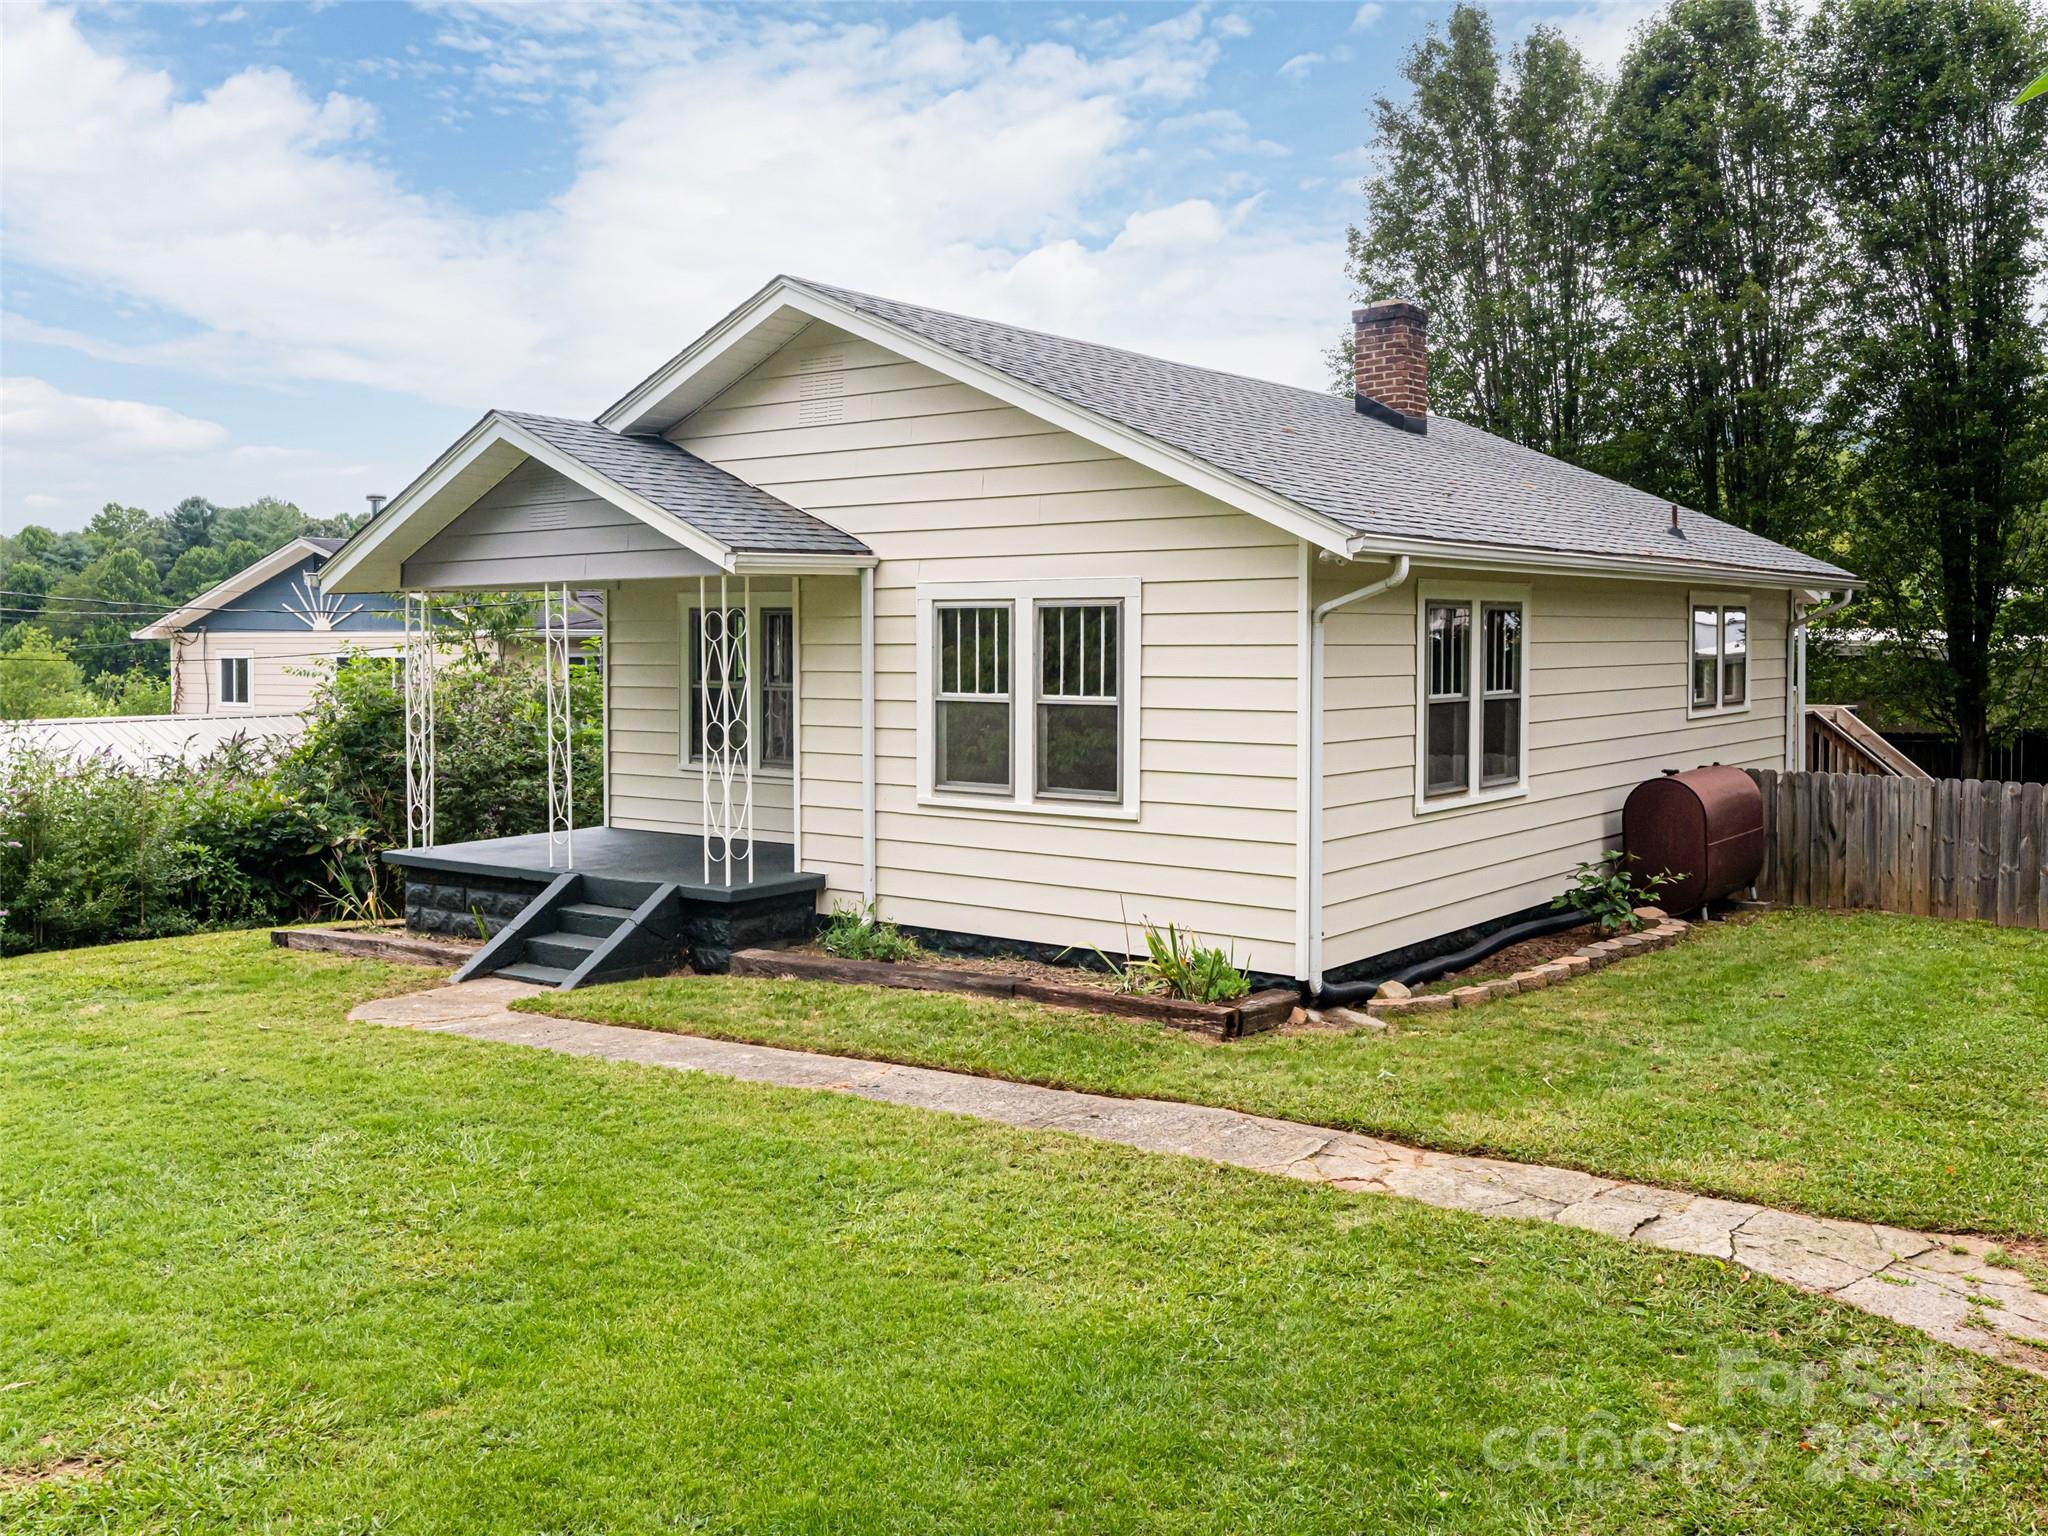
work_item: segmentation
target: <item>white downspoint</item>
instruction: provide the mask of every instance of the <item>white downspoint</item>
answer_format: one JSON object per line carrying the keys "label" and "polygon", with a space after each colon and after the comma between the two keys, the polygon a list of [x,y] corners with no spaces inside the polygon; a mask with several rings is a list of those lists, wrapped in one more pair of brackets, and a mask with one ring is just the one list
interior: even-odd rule
{"label": "white downspoint", "polygon": [[408,849],[432,847],[435,834],[435,675],[436,653],[433,610],[429,594],[409,591],[404,598],[405,641],[402,665],[405,712],[405,758]]}

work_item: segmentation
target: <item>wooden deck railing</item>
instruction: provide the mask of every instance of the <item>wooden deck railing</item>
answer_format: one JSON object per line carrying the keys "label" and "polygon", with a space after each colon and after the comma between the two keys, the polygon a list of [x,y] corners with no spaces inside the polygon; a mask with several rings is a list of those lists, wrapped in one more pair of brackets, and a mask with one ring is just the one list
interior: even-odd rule
{"label": "wooden deck railing", "polygon": [[1846,706],[1817,704],[1806,706],[1806,769],[1811,772],[1874,774],[1926,780],[1931,776]]}
{"label": "wooden deck railing", "polygon": [[2006,926],[2048,929],[2048,785],[1971,780],[1914,779],[1865,773],[1797,773],[1751,770],[1763,794],[1766,847],[1757,891],[1766,899],[1792,905],[1839,909],[1856,908],[1990,921]]}

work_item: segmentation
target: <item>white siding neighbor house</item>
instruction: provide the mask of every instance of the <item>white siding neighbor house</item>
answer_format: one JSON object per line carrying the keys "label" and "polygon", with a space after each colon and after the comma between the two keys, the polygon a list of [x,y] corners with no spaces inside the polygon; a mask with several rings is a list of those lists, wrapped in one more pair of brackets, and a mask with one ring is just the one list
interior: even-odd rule
{"label": "white siding neighbor house", "polygon": [[1397,302],[1356,311],[1357,389],[1352,399],[1283,386],[779,277],[591,423],[491,411],[331,559],[322,581],[331,594],[564,584],[609,592],[605,826],[400,853],[415,920],[540,890],[623,911],[659,881],[695,963],[716,966],[780,905],[810,915],[851,902],[961,944],[1124,949],[1128,923],[1173,921],[1230,946],[1249,969],[1313,986],[1366,972],[1378,959],[1544,905],[1579,863],[1615,846],[1623,797],[1646,776],[1708,763],[1797,766],[1802,614],[1859,583],[1849,572],[1428,411],[1422,311]]}

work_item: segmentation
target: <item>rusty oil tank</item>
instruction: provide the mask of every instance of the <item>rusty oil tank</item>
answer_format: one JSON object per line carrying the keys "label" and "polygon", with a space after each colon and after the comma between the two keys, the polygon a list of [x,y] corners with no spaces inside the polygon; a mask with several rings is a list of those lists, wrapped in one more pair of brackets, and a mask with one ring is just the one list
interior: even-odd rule
{"label": "rusty oil tank", "polygon": [[1638,785],[1627,797],[1623,811],[1623,849],[1634,858],[1629,868],[1639,880],[1664,871],[1676,878],[1655,893],[1654,902],[1672,913],[1686,912],[1728,897],[1754,884],[1764,853],[1762,798],[1758,787],[1744,770],[1715,764],[1682,772],[1670,771]]}

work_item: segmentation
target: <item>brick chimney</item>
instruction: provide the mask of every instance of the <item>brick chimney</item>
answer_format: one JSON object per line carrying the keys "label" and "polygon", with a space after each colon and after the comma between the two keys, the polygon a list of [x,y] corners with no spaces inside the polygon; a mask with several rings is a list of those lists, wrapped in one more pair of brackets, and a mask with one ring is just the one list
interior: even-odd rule
{"label": "brick chimney", "polygon": [[1359,412],[1420,435],[1426,432],[1428,406],[1426,334],[1428,313],[1419,305],[1409,300],[1389,299],[1353,310],[1355,406]]}

